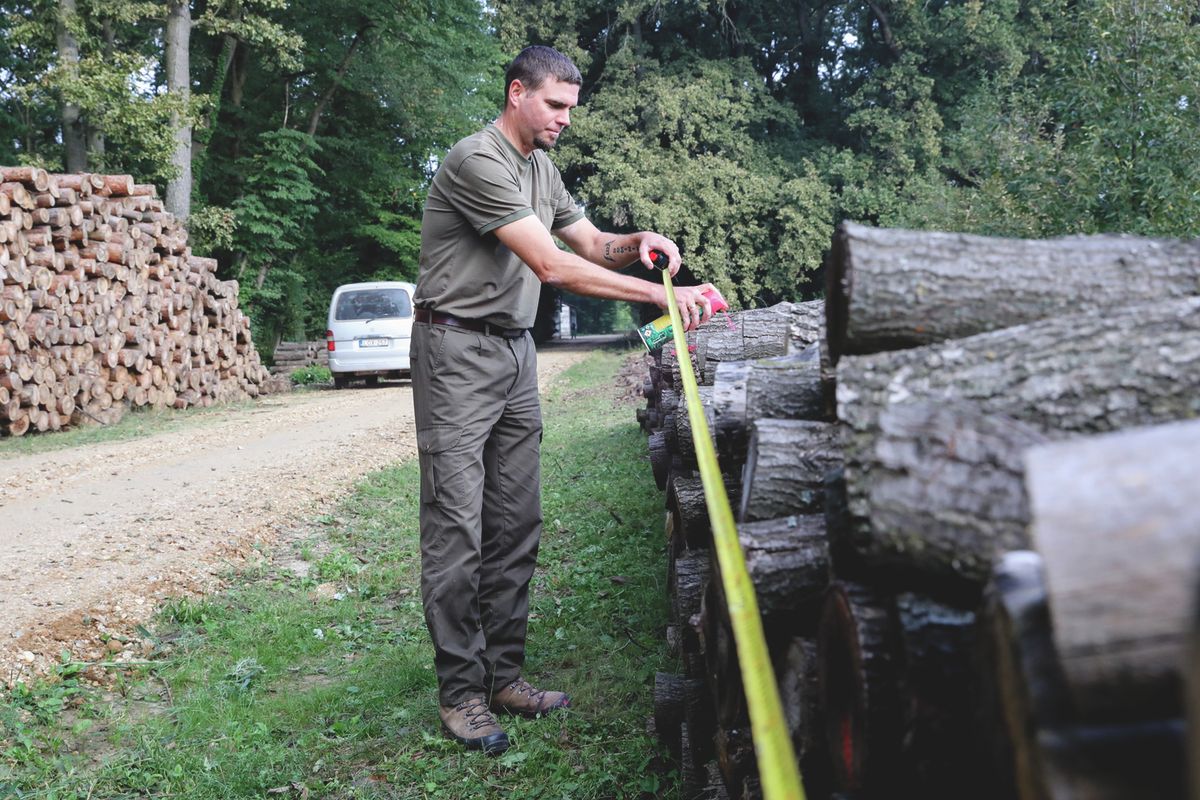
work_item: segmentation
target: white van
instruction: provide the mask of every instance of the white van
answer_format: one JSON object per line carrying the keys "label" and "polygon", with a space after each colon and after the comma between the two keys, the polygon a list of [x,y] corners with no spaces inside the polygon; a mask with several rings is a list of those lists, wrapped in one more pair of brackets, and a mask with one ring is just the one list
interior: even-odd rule
{"label": "white van", "polygon": [[326,333],[329,365],[336,388],[345,388],[352,379],[363,376],[372,385],[380,376],[410,378],[409,347],[413,322],[413,296],[415,285],[405,282],[381,281],[341,285],[335,290],[331,300]]}

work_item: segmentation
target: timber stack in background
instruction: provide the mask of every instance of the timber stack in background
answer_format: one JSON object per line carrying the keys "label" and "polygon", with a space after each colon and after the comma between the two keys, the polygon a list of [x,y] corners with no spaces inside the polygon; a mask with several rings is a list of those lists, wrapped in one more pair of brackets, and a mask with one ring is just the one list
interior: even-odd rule
{"label": "timber stack in background", "polygon": [[277,344],[273,353],[273,364],[270,370],[273,376],[289,376],[294,370],[314,366],[328,366],[328,341],[323,340],[315,341],[282,341]]}
{"label": "timber stack in background", "polygon": [[216,260],[192,255],[183,226],[165,211],[152,185],[137,185],[128,175],[54,175],[33,167],[2,167],[0,175],[0,434],[21,435],[29,430],[48,431],[91,422],[115,423],[130,406],[185,408],[259,396],[269,376],[252,344],[249,319],[238,308],[238,282],[216,279]]}
{"label": "timber stack in background", "polygon": [[[1200,714],[1200,581],[1200,508],[1194,500],[1200,468],[1200,243],[1098,235],[1038,241],[870,228],[846,222],[837,229],[826,266],[827,300],[739,312],[689,334],[690,353],[758,602],[800,770],[809,798],[1184,798],[1189,769],[1200,778],[1200,737],[1188,737],[1185,695]],[[653,477],[666,496],[671,612],[666,637],[682,663],[681,674],[659,674],[655,692],[655,729],[680,763],[685,798],[761,797],[734,639],[718,576],[674,348],[655,352],[638,421],[648,430]]]}

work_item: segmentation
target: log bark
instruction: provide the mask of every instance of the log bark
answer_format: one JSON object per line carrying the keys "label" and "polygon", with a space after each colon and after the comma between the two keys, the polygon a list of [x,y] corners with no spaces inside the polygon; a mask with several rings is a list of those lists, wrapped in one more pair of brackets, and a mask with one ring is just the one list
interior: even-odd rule
{"label": "log bark", "polygon": [[656,672],[654,682],[654,715],[655,729],[659,739],[667,748],[674,759],[679,760],[681,755],[681,728],[685,720],[685,711],[690,691],[696,691],[696,686],[700,681],[672,673]]}
{"label": "log bark", "polygon": [[1025,240],[920,231],[877,229],[844,222],[835,235],[827,269],[828,341],[834,363],[844,354],[860,354],[919,346],[1054,317],[1200,294],[1200,241],[1159,240],[1121,236],[1076,236],[1045,240]]}
{"label": "log bark", "polygon": [[1031,503],[1033,544],[1044,559],[1055,642],[1079,721],[1107,724],[1183,717],[1183,666],[1191,623],[1191,601],[1196,580],[1196,556],[1200,551],[1200,510],[1194,493],[1200,485],[1200,421],[1188,421],[1045,445],[1028,452],[1026,477]]}
{"label": "log bark", "polygon": [[793,315],[793,303],[781,303],[771,307],[738,312],[726,316],[720,315],[700,329],[695,338],[695,355],[697,380],[700,385],[711,385],[715,378],[716,369],[720,363],[783,355],[792,350],[802,349],[812,342],[793,343],[792,336],[794,323],[798,329],[812,333],[815,342],[819,329],[815,327],[808,329],[802,324],[803,315]]}
{"label": "log bark", "polygon": [[791,516],[779,519],[739,524],[737,530],[747,569],[755,590],[758,608],[764,617],[785,617],[797,632],[815,635],[823,595],[831,580],[831,565],[824,515],[814,514]]}
{"label": "log bark", "polygon": [[1102,313],[1060,317],[922,348],[842,359],[838,367],[838,415],[856,435],[877,429],[879,413],[890,406],[919,401],[942,403],[968,399],[987,413],[1004,414],[1046,431],[1094,433],[1191,417],[1200,413],[1200,407],[1200,297],[1125,308]]}
{"label": "log bark", "polygon": [[718,726],[714,738],[717,761],[726,791],[733,797],[742,798],[742,788],[747,780],[757,775],[757,764],[751,731],[748,721],[744,725],[736,727],[724,727]]}
{"label": "log bark", "polygon": [[993,693],[985,697],[985,704],[998,708],[999,727],[1003,732],[992,753],[999,768],[986,782],[1002,793],[993,796],[1038,800],[1049,798],[1100,800],[1149,797],[1184,797],[1184,723],[1178,718],[1105,725],[1080,723],[1054,645],[1044,573],[1040,556],[1028,551],[1008,554],[998,565],[985,612],[984,641],[989,645],[986,655],[994,659],[993,668],[983,675],[994,678]]}
{"label": "log bark", "polygon": [[760,420],[755,421],[751,435],[743,478],[738,520],[745,522],[821,512],[823,507],[826,474],[841,466],[841,446],[840,435],[835,427],[827,423],[793,420]]}
{"label": "log bark", "polygon": [[824,735],[824,724],[820,710],[821,697],[816,637],[795,636],[788,644],[777,670],[779,677],[779,690],[785,718],[798,762],[806,795],[813,797],[827,797],[830,790],[830,758]]}
{"label": "log bark", "polygon": [[992,798],[1018,797],[1022,800],[1046,800],[1050,795],[1044,757],[1037,743],[1038,731],[1060,727],[1070,718],[1071,712],[1063,675],[1054,650],[1041,557],[1031,551],[1012,551],[998,560],[984,599],[980,639],[980,675],[983,680],[980,695],[981,730],[986,738],[982,747],[990,769],[980,785],[994,787]]}
{"label": "log bark", "polygon": [[990,576],[994,558],[1008,550],[1028,548],[1029,503],[1025,489],[1023,455],[1029,447],[1046,442],[1048,438],[1035,428],[1000,415],[985,414],[969,403],[939,404],[918,402],[884,408],[872,432],[846,438],[844,479],[846,496],[845,539],[857,559],[871,574],[894,585],[930,591],[935,585],[949,592],[977,593]]}
{"label": "log bark", "polygon": [[[679,457],[684,469],[697,469],[697,458],[693,430],[685,396],[680,395],[673,417],[675,431],[674,448]],[[699,386],[697,392],[708,429],[708,434],[711,438],[714,425],[713,404],[713,386]]]}
{"label": "log bark", "polygon": [[750,427],[754,420],[762,418],[779,419],[832,420],[834,415],[833,384],[823,380],[819,345],[812,345],[798,353],[753,361],[726,362],[718,365],[712,390],[712,429],[722,464],[728,468],[739,467],[745,461]]}
{"label": "log bark", "polygon": [[920,594],[902,593],[896,597],[897,620],[902,656],[901,660],[902,728],[904,732],[901,753],[905,783],[911,796],[938,798],[960,797],[964,786],[971,786],[978,778],[980,767],[974,742],[977,728],[973,716],[976,616],[974,612],[947,605]]}
{"label": "log bark", "polygon": [[679,635],[680,653],[685,669],[686,677],[699,679],[704,673],[702,647],[697,631],[696,617],[700,614],[702,601],[710,579],[711,563],[708,551],[699,550],[682,554],[672,560],[672,571],[668,581],[668,588],[671,604],[671,617]]}

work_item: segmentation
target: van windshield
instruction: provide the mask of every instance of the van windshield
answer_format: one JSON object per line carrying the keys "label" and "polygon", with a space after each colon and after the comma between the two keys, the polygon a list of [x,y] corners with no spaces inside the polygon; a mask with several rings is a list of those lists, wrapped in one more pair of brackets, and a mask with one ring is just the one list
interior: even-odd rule
{"label": "van windshield", "polygon": [[376,319],[391,317],[406,317],[412,315],[410,298],[405,290],[400,288],[347,291],[340,295],[336,307],[335,320],[342,321]]}

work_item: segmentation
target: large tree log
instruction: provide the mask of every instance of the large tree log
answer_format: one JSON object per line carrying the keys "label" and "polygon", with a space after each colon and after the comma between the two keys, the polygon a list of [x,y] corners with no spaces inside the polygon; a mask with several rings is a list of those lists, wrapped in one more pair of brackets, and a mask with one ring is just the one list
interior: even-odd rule
{"label": "large tree log", "polygon": [[764,617],[785,616],[796,632],[814,635],[820,612],[821,599],[831,579],[831,565],[824,516],[819,514],[791,516],[779,519],[739,524],[737,530],[747,569],[754,587],[760,612]]}
{"label": "large tree log", "polygon": [[672,621],[679,636],[681,656],[687,677],[698,678],[704,674],[702,647],[697,631],[695,618],[701,613],[702,601],[710,580],[711,561],[708,550],[686,551],[672,560],[672,569],[668,581],[668,592],[670,597]]}
{"label": "large tree log", "polygon": [[653,717],[657,736],[676,760],[680,759],[681,749],[681,727],[685,720],[685,711],[689,690],[689,684],[698,685],[700,681],[672,673],[656,672],[653,691],[654,709]]}
{"label": "large tree log", "polygon": [[901,757],[905,782],[910,786],[909,796],[932,798],[957,798],[963,796],[963,787],[971,786],[978,780],[979,766],[976,759],[974,719],[972,713],[976,619],[974,612],[952,607],[915,593],[901,593],[896,599],[898,629],[901,643],[901,710],[903,735]]}
{"label": "large tree log", "polygon": [[777,663],[778,685],[786,723],[790,732],[806,794],[812,797],[827,797],[830,789],[830,757],[825,738],[824,722],[820,712],[821,696],[816,637],[795,636],[787,645]]}
{"label": "large tree log", "polygon": [[725,362],[755,359],[777,356],[801,350],[820,339],[823,301],[810,301],[801,304],[781,303],[770,307],[720,315],[699,330],[694,338],[697,378],[699,385],[712,385],[718,365]]}
{"label": "large tree log", "polygon": [[1200,486],[1200,421],[1189,421],[1041,446],[1028,452],[1026,475],[1033,519],[1031,537],[1044,560],[1055,642],[1079,721],[1108,723],[1176,718],[1183,715],[1182,668],[1191,621],[1191,600],[1197,580],[1196,557],[1200,550],[1200,509],[1195,492]]}
{"label": "large tree log", "polygon": [[745,460],[750,425],[759,418],[785,419],[829,420],[833,418],[834,404],[832,380],[823,380],[819,343],[813,344],[798,353],[754,361],[726,362],[718,365],[712,390],[713,432],[722,464],[730,468],[741,465]]}
{"label": "large tree log", "polygon": [[897,693],[897,640],[893,607],[890,599],[860,585],[837,581],[827,594],[818,637],[819,674],[828,750],[832,755],[834,788],[839,791],[886,795],[886,790],[897,775],[901,739],[899,697]]}
{"label": "large tree log", "polygon": [[738,520],[745,522],[784,517],[788,515],[818,513],[823,509],[826,474],[840,467],[842,455],[840,435],[834,425],[826,423],[796,420],[761,420],[754,421],[743,478]]}
{"label": "large tree log", "polygon": [[828,341],[833,361],[845,354],[859,354],[912,347],[1026,323],[1043,318],[1200,294],[1200,242],[1146,239],[1123,236],[1077,236],[1038,241],[919,231],[876,229],[844,222],[835,235],[827,269]]}
{"label": "large tree log", "polygon": [[999,562],[986,606],[983,642],[992,668],[981,671],[983,676],[991,679],[990,692],[983,695],[983,705],[993,716],[982,720],[981,730],[998,729],[999,735],[992,741],[995,770],[981,784],[992,789],[990,797],[1017,797],[1023,800],[1117,800],[1121,798],[1180,798],[1184,796],[1183,722],[1177,719],[1151,720],[1120,725],[1091,725],[1079,722],[1054,645],[1041,557],[1027,551],[1010,553]]}
{"label": "large tree log", "polygon": [[1045,765],[1037,741],[1037,730],[1061,726],[1071,715],[1064,681],[1053,646],[1041,559],[1031,551],[1014,551],[999,559],[985,597],[981,621],[980,654],[982,686],[980,708],[982,746],[991,767],[981,785],[994,787],[991,798],[1019,797],[1023,800],[1044,800],[1049,797]]}
{"label": "large tree log", "polygon": [[989,579],[993,559],[1007,550],[1028,548],[1029,510],[1024,481],[1023,454],[1028,447],[1046,442],[1048,438],[1033,427],[999,415],[986,415],[970,404],[918,402],[884,408],[873,435],[847,436],[844,473],[846,500],[844,539],[860,565],[876,580],[903,587],[971,596]]}
{"label": "large tree log", "polygon": [[838,413],[856,435],[874,435],[881,412],[889,406],[919,401],[941,403],[965,399],[978,404],[983,412],[1004,414],[1047,431],[1100,432],[1196,416],[1200,409],[1200,297],[1095,313],[1054,318],[936,345],[877,355],[843,358],[838,368]]}

